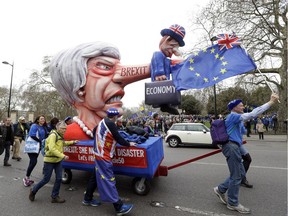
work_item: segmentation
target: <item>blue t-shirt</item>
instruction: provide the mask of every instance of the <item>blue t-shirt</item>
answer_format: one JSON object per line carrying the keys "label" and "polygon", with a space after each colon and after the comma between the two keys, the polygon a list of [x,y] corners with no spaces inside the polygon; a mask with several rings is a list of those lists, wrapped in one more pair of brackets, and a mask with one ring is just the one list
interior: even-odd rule
{"label": "blue t-shirt", "polygon": [[241,115],[242,114],[238,114],[234,112],[232,112],[226,117],[225,121],[226,129],[229,135],[229,140],[237,143],[240,145],[242,145],[242,131],[243,123],[241,117],[240,119]]}

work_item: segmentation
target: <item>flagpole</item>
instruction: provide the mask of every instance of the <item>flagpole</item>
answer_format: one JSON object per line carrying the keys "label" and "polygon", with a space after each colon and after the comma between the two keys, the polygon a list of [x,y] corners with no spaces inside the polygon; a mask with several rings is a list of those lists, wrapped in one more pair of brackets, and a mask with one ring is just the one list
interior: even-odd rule
{"label": "flagpole", "polygon": [[[216,94],[216,84],[213,85],[214,100],[214,109],[215,117],[217,120],[217,109]],[[210,39],[212,46],[214,45],[213,42],[214,41],[218,40],[217,39],[217,37],[215,36],[211,38]]]}
{"label": "flagpole", "polygon": [[[267,82],[266,77],[264,77],[264,76],[258,67],[257,66],[257,70],[260,74],[264,80],[265,82],[272,92],[273,93],[275,93],[272,88],[270,84]],[[278,98],[278,103],[281,103],[279,99]]]}

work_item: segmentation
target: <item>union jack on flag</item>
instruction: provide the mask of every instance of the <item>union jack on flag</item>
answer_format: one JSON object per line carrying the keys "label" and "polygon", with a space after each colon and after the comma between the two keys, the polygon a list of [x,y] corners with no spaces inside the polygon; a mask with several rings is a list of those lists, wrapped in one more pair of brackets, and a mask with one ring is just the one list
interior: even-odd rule
{"label": "union jack on flag", "polygon": [[240,45],[241,43],[239,37],[237,37],[235,33],[231,33],[233,34],[218,34],[217,37],[217,41],[220,48],[219,50],[221,50],[225,47],[227,48],[225,49],[229,49],[233,48],[233,44],[234,46],[236,45]]}
{"label": "union jack on flag", "polygon": [[170,29],[177,34],[179,34],[183,39],[185,35],[185,29],[181,26],[177,24],[174,24],[170,26],[169,29]]}

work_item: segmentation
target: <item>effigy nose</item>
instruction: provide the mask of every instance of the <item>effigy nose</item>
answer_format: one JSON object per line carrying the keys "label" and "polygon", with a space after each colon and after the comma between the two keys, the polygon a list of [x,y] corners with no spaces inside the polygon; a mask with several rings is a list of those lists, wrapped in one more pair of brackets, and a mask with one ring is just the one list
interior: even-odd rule
{"label": "effigy nose", "polygon": [[123,87],[131,83],[142,80],[148,78],[150,78],[150,65],[148,64],[145,64],[141,65],[128,65],[130,66],[122,65],[118,65],[114,76],[113,77],[113,81],[120,84]]}

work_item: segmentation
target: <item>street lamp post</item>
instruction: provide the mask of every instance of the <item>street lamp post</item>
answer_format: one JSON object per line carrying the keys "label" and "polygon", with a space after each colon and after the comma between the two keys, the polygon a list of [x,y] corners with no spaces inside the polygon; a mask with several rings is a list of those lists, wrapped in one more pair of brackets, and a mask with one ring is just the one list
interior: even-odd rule
{"label": "street lamp post", "polygon": [[11,78],[10,85],[9,97],[8,104],[8,117],[10,117],[10,109],[11,101],[12,87],[13,76],[14,62],[11,64],[9,62],[5,61],[1,62],[4,64],[10,65],[12,68]]}

